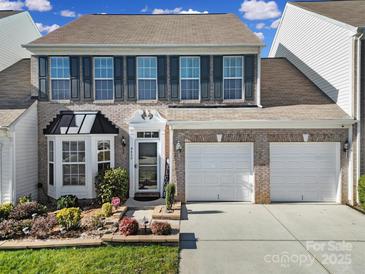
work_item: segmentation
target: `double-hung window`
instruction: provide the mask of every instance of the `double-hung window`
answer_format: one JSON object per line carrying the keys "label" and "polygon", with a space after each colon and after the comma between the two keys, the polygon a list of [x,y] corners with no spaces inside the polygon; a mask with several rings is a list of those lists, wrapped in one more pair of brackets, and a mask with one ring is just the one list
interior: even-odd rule
{"label": "double-hung window", "polygon": [[137,57],[137,66],[138,88],[138,100],[156,100],[157,96],[157,57]]}
{"label": "double-hung window", "polygon": [[181,100],[196,100],[200,99],[200,57],[180,57],[180,86]]}
{"label": "double-hung window", "polygon": [[98,157],[98,172],[100,172],[110,169],[111,165],[110,145],[110,141],[108,140],[101,140],[103,141],[98,141],[97,153]]}
{"label": "double-hung window", "polygon": [[48,144],[48,179],[49,185],[54,185],[54,141],[49,141]]}
{"label": "double-hung window", "polygon": [[113,100],[114,87],[113,57],[94,57],[94,67],[95,89],[95,100]]}
{"label": "double-hung window", "polygon": [[225,100],[242,99],[243,89],[243,56],[223,56],[223,66],[224,98]]}
{"label": "double-hung window", "polygon": [[50,57],[51,91],[51,100],[70,100],[70,62],[69,57],[63,57],[56,56],[58,57]]}
{"label": "double-hung window", "polygon": [[85,166],[85,141],[62,141],[62,152],[63,174],[63,185],[67,186],[68,185],[85,185],[85,173],[86,175]]}

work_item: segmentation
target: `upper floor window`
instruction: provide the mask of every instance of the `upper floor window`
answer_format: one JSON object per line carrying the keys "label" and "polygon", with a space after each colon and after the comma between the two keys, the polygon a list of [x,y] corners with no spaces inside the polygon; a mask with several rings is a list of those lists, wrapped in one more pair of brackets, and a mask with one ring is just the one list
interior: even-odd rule
{"label": "upper floor window", "polygon": [[180,86],[181,100],[198,100],[200,97],[200,57],[180,57]]}
{"label": "upper floor window", "polygon": [[113,74],[113,57],[94,57],[94,67],[95,89],[95,100],[113,100],[114,87]]}
{"label": "upper floor window", "polygon": [[51,96],[52,100],[66,100],[70,99],[70,62],[69,57],[50,57],[51,77]]}
{"label": "upper floor window", "polygon": [[231,99],[242,99],[243,89],[243,56],[223,56],[223,73],[224,99],[230,100]]}
{"label": "upper floor window", "polygon": [[157,57],[137,57],[137,67],[138,89],[138,100],[155,100],[157,96]]}

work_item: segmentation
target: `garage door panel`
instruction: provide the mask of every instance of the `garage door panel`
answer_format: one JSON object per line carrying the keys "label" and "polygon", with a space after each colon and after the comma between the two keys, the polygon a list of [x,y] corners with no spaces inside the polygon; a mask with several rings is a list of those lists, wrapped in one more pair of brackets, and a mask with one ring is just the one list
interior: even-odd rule
{"label": "garage door panel", "polygon": [[235,201],[247,201],[251,200],[252,192],[252,144],[244,143],[233,143],[229,144],[225,143],[214,143],[202,144],[187,144],[186,149],[186,192],[188,201],[214,201],[218,200]]}
{"label": "garage door panel", "polygon": [[337,143],[284,143],[276,144],[272,143],[270,146],[270,169],[271,201],[335,201],[337,193],[339,168],[337,163],[338,159],[339,147]]}

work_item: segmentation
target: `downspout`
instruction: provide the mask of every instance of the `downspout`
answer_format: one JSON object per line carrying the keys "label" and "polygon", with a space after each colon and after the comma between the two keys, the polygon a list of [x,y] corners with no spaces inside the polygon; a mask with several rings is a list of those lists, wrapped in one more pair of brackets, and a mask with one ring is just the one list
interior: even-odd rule
{"label": "downspout", "polygon": [[356,184],[355,182],[356,187],[355,192],[356,190],[356,199],[355,203],[359,204],[358,187],[358,182],[360,175],[360,155],[361,151],[360,147],[361,143],[360,137],[361,125],[361,110],[360,112],[361,104],[361,94],[360,90],[361,86],[361,38],[363,37],[364,33],[360,33],[356,34],[355,39],[357,43],[356,65],[356,96],[357,100],[356,105],[356,116],[355,118],[357,122],[357,134],[356,132],[357,139],[357,143],[356,164]]}
{"label": "downspout", "polygon": [[261,104],[261,59],[260,52],[257,56],[257,76],[256,83],[257,95],[257,105],[258,107],[262,107]]}

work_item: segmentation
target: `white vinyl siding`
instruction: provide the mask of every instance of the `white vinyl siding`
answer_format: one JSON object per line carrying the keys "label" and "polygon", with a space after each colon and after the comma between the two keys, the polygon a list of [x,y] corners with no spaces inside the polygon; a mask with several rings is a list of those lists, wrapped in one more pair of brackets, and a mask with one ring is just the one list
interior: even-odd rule
{"label": "white vinyl siding", "polygon": [[181,100],[200,100],[200,57],[180,57],[180,94]]}
{"label": "white vinyl siding", "polygon": [[186,145],[185,175],[186,189],[186,197],[187,201],[252,201],[253,191],[253,145],[250,143],[190,143]]}
{"label": "white vinyl siding", "polygon": [[95,100],[113,100],[114,96],[114,70],[113,57],[94,57],[94,73],[95,95]]}
{"label": "white vinyl siding", "polygon": [[0,144],[2,145],[1,152],[0,158],[1,156],[0,162],[1,166],[0,167],[0,203],[8,202],[12,202],[12,182],[13,184],[12,167],[13,163],[12,158],[13,153],[12,152],[12,144],[9,137],[5,137],[7,131],[0,130]]}
{"label": "white vinyl siding", "polygon": [[30,52],[21,46],[27,44],[32,41],[42,36],[41,35],[32,20],[28,12],[23,12],[18,14],[17,14],[0,19],[0,71],[6,68],[20,60],[24,58],[30,58]]}
{"label": "white vinyl siding", "polygon": [[138,96],[138,100],[157,100],[157,57],[137,57],[137,80]]}
{"label": "white vinyl siding", "polygon": [[352,62],[353,58],[352,37],[355,33],[349,29],[341,26],[332,22],[328,19],[312,13],[298,7],[288,4],[269,55],[271,57],[285,57],[299,69],[347,113],[351,115],[352,109]]}

